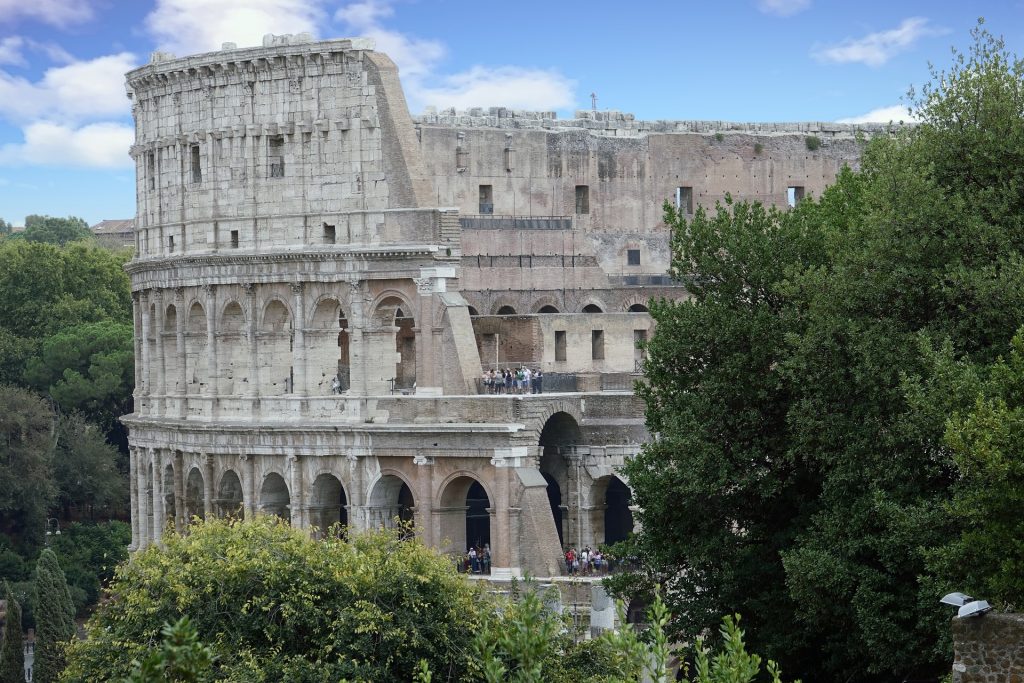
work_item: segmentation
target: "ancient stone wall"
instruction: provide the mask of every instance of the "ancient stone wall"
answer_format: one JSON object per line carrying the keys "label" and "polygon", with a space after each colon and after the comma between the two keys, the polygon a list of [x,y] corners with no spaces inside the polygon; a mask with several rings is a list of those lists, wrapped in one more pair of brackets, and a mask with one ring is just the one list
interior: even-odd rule
{"label": "ancient stone wall", "polygon": [[952,683],[1019,683],[1024,680],[1024,614],[1011,614],[989,613],[979,617],[952,620],[954,648],[954,661],[952,669]]}

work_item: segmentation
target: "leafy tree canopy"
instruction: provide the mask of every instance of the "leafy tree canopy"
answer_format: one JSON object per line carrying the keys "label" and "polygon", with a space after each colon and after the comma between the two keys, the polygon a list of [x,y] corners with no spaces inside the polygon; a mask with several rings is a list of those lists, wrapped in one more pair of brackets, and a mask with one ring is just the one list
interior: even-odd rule
{"label": "leafy tree canopy", "polygon": [[91,239],[93,235],[88,225],[83,219],[76,217],[61,218],[42,215],[28,215],[26,219],[24,232],[20,233],[18,237],[30,242],[36,242],[60,245],[79,240]]}
{"label": "leafy tree canopy", "polygon": [[24,389],[0,385],[0,531],[21,544],[29,546],[40,544],[47,514],[56,497],[56,489],[53,476],[54,420],[51,408],[39,397]]}

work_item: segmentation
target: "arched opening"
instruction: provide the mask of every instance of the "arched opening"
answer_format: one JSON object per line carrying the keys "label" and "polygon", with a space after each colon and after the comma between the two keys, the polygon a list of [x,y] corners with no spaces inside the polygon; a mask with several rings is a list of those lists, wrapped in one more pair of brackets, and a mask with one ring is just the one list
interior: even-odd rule
{"label": "arched opening", "polygon": [[400,477],[393,475],[383,475],[375,484],[369,498],[368,513],[368,525],[372,528],[392,528],[396,526],[411,526],[414,521],[414,499],[410,488]]}
{"label": "arched opening", "polygon": [[291,316],[286,306],[279,300],[274,299],[269,302],[264,309],[258,335],[260,391],[261,395],[270,396],[291,393],[293,377],[292,360],[292,333]]}
{"label": "arched opening", "polygon": [[496,315],[516,315],[516,310],[512,306],[508,305],[504,305],[499,308]]}
{"label": "arched opening", "polygon": [[629,306],[628,311],[636,313],[641,312],[645,313],[649,312],[647,306],[642,304],[637,303]]}
{"label": "arched opening", "polygon": [[598,543],[611,544],[626,540],[633,531],[633,516],[630,508],[631,492],[626,484],[614,474],[595,479],[591,493],[592,509],[592,523],[594,538]]}
{"label": "arched opening", "polygon": [[466,476],[459,476],[446,485],[440,497],[441,525],[441,537],[449,540],[451,544],[447,549],[449,552],[466,553],[470,547],[477,549],[478,553],[485,549],[490,550],[491,531],[490,522],[490,500],[482,484],[472,477]]}
{"label": "arched opening", "polygon": [[552,514],[558,535],[560,546],[564,546],[565,542],[563,531],[563,520],[564,512],[562,502],[561,488],[554,476],[546,472],[541,472],[547,484],[547,494]]}
{"label": "arched opening", "polygon": [[406,315],[400,307],[396,312],[395,325],[398,329],[396,336],[396,350],[399,355],[399,361],[396,373],[395,389],[410,389],[414,387],[416,382],[416,352],[414,326],[414,320],[410,315]]}
{"label": "arched opening", "polygon": [[185,508],[186,524],[190,523],[192,519],[197,517],[201,518],[205,517],[206,512],[205,507],[205,497],[204,492],[205,486],[204,478],[199,468],[193,467],[189,472],[186,480],[185,495]]}
{"label": "arched opening", "polygon": [[583,307],[582,312],[585,313],[603,313],[601,307],[596,304],[591,303]]}
{"label": "arched opening", "polygon": [[194,302],[190,307],[185,327],[186,343],[186,371],[187,393],[192,394],[198,394],[202,392],[206,384],[208,371],[207,358],[207,330],[205,310],[199,302]]}
{"label": "arched opening", "polygon": [[176,336],[177,328],[177,307],[173,304],[168,304],[165,310],[163,332],[166,336],[164,350],[165,385],[168,393],[176,393],[183,392],[186,387],[180,386],[179,368],[184,359],[180,358],[177,352]]}
{"label": "arched opening", "polygon": [[153,476],[153,466],[151,462],[146,465],[146,483],[145,498],[147,510],[147,526],[150,538],[156,538],[157,534],[155,526],[157,522],[156,507],[155,503],[157,502],[156,491],[156,482]]}
{"label": "arched opening", "polygon": [[468,311],[470,316],[478,316],[479,314],[478,310],[474,307],[472,306],[468,306]]}
{"label": "arched opening", "polygon": [[[374,318],[378,329],[368,337],[376,350],[370,354],[381,358],[381,365],[386,373],[388,368],[394,368],[393,375],[382,377],[385,386],[393,391],[410,390],[415,387],[417,355],[416,351],[415,322],[408,304],[396,296],[386,296],[376,307]],[[398,362],[392,363],[391,358],[396,358]],[[390,346],[386,340],[391,339]]]}
{"label": "arched opening", "polygon": [[262,514],[275,515],[287,521],[291,520],[290,494],[284,479],[280,474],[270,473],[265,477],[261,488],[259,508]]}
{"label": "arched opening", "polygon": [[317,303],[306,337],[307,355],[313,378],[321,387],[321,393],[341,393],[350,389],[350,333],[347,317],[338,299],[327,297]]}
{"label": "arched opening", "polygon": [[231,301],[224,308],[217,331],[218,335],[217,353],[218,357],[218,370],[221,376],[219,380],[218,395],[233,395],[240,392],[243,379],[247,380],[248,355],[238,353],[239,349],[243,347],[242,343],[245,335],[245,314],[240,304],[236,301]]}
{"label": "arched opening", "polygon": [[312,498],[312,504],[310,510],[311,523],[323,534],[333,530],[341,535],[349,523],[347,498],[341,481],[333,475],[324,473],[318,476],[313,483]]}
{"label": "arched opening", "polygon": [[222,475],[215,504],[218,517],[235,518],[239,519],[244,518],[242,485],[238,476],[234,471],[228,470]]}
{"label": "arched opening", "polygon": [[174,528],[178,531],[183,531],[177,528],[177,519],[174,489],[174,474],[173,465],[167,464],[162,475],[162,483],[165,518],[168,524],[174,524]]}
{"label": "arched opening", "polygon": [[574,417],[567,412],[557,412],[547,419],[540,435],[539,444],[542,450],[539,467],[548,485],[547,492],[555,528],[562,547],[582,545],[579,511],[581,501],[579,461],[575,448],[582,440],[580,428]]}
{"label": "arched opening", "polygon": [[541,307],[538,311],[538,313],[543,314],[556,314],[560,311],[554,306],[549,304]]}

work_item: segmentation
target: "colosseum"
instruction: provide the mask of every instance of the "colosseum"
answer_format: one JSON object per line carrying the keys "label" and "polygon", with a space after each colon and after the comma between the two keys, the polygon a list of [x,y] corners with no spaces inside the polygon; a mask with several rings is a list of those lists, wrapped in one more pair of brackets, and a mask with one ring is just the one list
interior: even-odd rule
{"label": "colosseum", "polygon": [[[494,577],[558,575],[563,548],[617,541],[634,529],[629,487],[618,469],[649,438],[632,384],[640,377],[643,341],[654,331],[646,306],[652,297],[684,298],[685,287],[668,276],[670,236],[661,216],[666,200],[687,214],[731,194],[784,207],[822,190],[844,165],[858,164],[858,128],[836,124],[729,124],[716,122],[642,121],[618,112],[582,111],[568,121],[549,113],[492,109],[410,115],[394,63],[363,38],[316,42],[301,36],[267,36],[263,46],[179,58],[162,53],[126,76],[137,131],[132,153],[137,173],[136,255],[128,265],[134,302],[136,373],[135,412],[123,418],[130,431],[133,549],[143,549],[196,516],[275,514],[319,534],[339,523],[359,529],[408,521],[425,541],[448,553],[489,546]],[[522,367],[542,375],[522,390],[500,391],[480,379],[490,370]]]}

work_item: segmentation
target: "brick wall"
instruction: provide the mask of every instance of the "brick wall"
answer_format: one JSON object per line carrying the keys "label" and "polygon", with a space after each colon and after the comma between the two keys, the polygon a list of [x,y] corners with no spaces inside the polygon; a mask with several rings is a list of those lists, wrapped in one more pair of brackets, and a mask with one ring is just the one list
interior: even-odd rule
{"label": "brick wall", "polygon": [[954,645],[953,683],[1024,683],[1024,614],[1002,614],[990,613],[980,617],[965,619],[953,619],[952,626]]}

